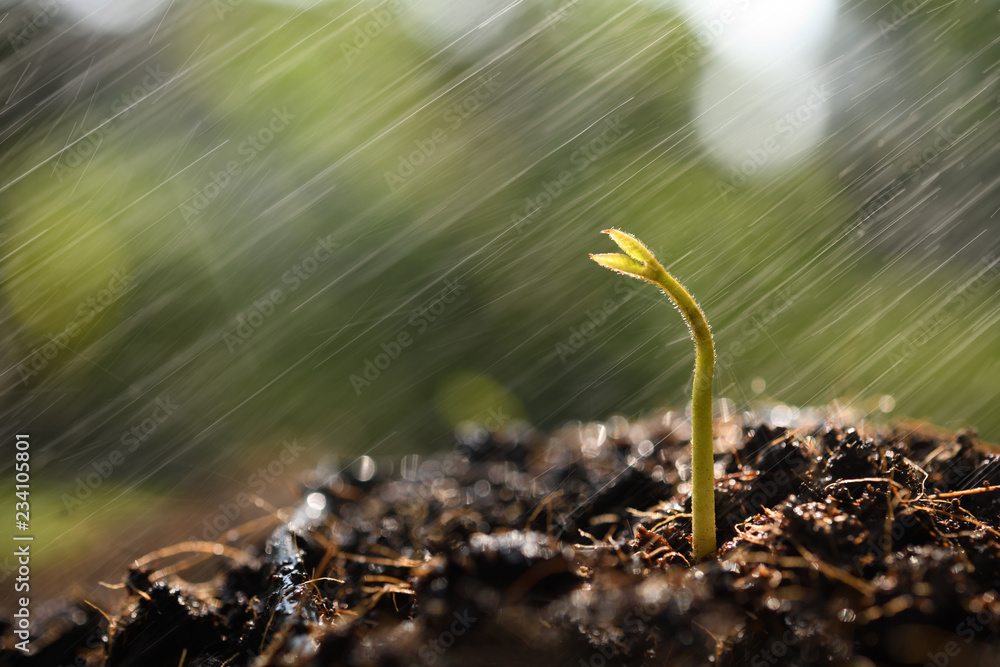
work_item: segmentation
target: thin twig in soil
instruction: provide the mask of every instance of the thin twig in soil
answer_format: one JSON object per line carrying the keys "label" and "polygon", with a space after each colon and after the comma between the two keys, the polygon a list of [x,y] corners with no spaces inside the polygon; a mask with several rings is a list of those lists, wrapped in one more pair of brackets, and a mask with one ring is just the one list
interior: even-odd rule
{"label": "thin twig in soil", "polygon": [[996,491],[1000,491],[1000,485],[995,486],[979,487],[978,488],[958,491],[940,493],[927,496],[928,499],[943,499],[959,497],[970,495],[974,495]]}
{"label": "thin twig in soil", "polygon": [[201,541],[187,541],[157,550],[135,560],[132,567],[138,569],[158,560],[183,553],[203,553],[223,557],[243,565],[254,567],[258,561],[243,550],[215,542]]}
{"label": "thin twig in soil", "polygon": [[834,486],[866,482],[870,483],[881,482],[888,483],[899,489],[905,489],[906,487],[893,479],[881,477],[868,477],[864,478],[857,478],[840,480],[836,480],[827,485],[824,489],[824,492]]}

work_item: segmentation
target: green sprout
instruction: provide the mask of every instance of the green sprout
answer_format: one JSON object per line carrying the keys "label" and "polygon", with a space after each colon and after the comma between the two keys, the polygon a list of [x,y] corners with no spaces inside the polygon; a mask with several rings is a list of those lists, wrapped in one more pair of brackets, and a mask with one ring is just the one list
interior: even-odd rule
{"label": "green sprout", "polygon": [[692,428],[692,545],[695,558],[700,560],[716,552],[713,443],[712,385],[715,359],[714,346],[710,328],[704,314],[688,291],[664,269],[648,248],[630,234],[614,229],[604,230],[626,254],[613,253],[589,255],[596,263],[621,274],[646,281],[658,287],[672,300],[687,322],[695,345],[695,363],[691,410]]}

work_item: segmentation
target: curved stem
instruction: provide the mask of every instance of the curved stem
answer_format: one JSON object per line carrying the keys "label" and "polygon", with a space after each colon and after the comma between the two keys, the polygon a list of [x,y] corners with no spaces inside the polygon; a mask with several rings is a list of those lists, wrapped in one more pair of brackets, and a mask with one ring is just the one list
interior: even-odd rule
{"label": "curved stem", "polygon": [[702,311],[688,291],[667,271],[644,245],[632,236],[618,230],[604,230],[628,255],[610,254],[591,255],[592,259],[601,265],[620,273],[649,282],[662,289],[678,308],[688,324],[695,346],[695,365],[692,398],[692,548],[696,559],[702,559],[716,552],[714,480],[712,390],[715,358],[714,345],[709,325]]}
{"label": "curved stem", "polygon": [[698,560],[702,559],[716,552],[715,502],[714,494],[713,419],[713,379],[715,358],[714,345],[709,326],[703,312],[686,289],[657,262],[658,275],[654,281],[671,299],[681,312],[689,326],[695,346],[695,363],[691,413],[692,427],[692,515],[693,553]]}

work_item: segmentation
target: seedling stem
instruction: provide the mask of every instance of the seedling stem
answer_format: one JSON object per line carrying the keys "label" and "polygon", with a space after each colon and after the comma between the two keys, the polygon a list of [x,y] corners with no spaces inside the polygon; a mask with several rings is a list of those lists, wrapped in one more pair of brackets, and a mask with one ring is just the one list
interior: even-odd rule
{"label": "seedling stem", "polygon": [[591,254],[591,258],[600,265],[622,274],[646,281],[658,287],[672,300],[687,322],[695,345],[695,363],[691,410],[692,428],[692,546],[695,558],[700,560],[713,554],[716,550],[713,441],[712,385],[715,359],[714,346],[710,328],[704,314],[688,291],[665,270],[648,248],[632,236],[619,230],[610,229],[605,231],[625,253]]}

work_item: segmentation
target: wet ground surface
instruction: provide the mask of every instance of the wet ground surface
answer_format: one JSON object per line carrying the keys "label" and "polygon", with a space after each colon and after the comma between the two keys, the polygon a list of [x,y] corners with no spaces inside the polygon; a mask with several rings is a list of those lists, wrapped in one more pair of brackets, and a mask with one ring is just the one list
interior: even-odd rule
{"label": "wet ground surface", "polygon": [[172,545],[139,560],[123,577],[122,606],[111,619],[86,604],[71,603],[42,622],[33,657],[5,653],[2,664],[220,667],[224,665],[679,665],[1000,665],[1000,454],[978,444],[972,433],[948,434],[917,426],[871,436],[826,426],[790,431],[765,425],[742,426],[716,456],[719,558],[701,563],[690,562],[687,425],[668,417],[629,425],[622,421],[569,427],[551,435],[515,428],[491,436],[471,430],[447,454],[425,459],[408,458],[395,473],[383,466],[314,472],[298,506],[225,535],[218,543],[194,542]]}

